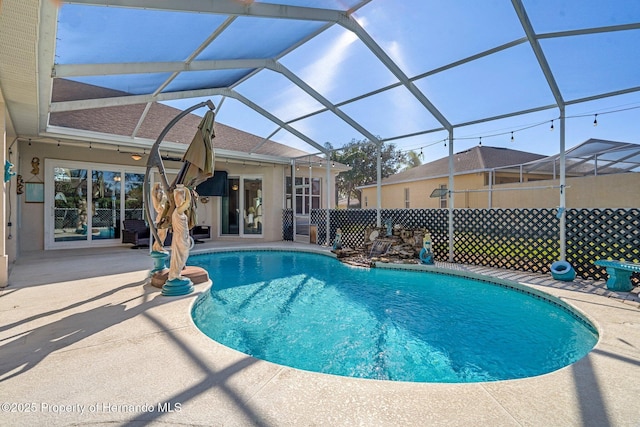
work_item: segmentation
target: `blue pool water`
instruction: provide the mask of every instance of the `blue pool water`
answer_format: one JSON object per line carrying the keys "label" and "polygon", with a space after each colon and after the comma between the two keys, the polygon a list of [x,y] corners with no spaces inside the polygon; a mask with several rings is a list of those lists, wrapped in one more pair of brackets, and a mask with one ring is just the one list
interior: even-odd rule
{"label": "blue pool water", "polygon": [[194,305],[192,315],[196,325],[213,340],[254,357],[300,369],[344,376],[387,380],[425,382],[477,382],[520,378],[544,374],[568,365],[585,356],[598,341],[596,330],[575,314],[546,300],[502,286],[460,277],[424,272],[355,268],[323,255],[297,252],[257,251],[253,252],[239,251],[191,256],[188,263],[206,268],[214,283],[210,291],[200,296]]}

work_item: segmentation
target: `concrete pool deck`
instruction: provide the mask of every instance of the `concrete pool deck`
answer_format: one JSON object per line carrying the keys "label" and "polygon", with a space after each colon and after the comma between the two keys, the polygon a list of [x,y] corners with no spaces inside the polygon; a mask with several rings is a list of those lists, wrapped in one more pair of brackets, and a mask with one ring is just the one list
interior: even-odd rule
{"label": "concrete pool deck", "polygon": [[[546,375],[520,380],[467,384],[402,383],[345,378],[302,371],[257,360],[223,346],[204,336],[192,323],[189,310],[195,298],[209,286],[197,284],[195,293],[181,297],[163,297],[158,289],[146,284],[149,271],[154,265],[146,250],[119,248],[50,251],[25,254],[11,269],[9,286],[0,290],[0,424],[14,426],[111,424],[115,425],[278,426],[397,426],[401,425],[574,426],[640,426],[640,300],[637,287],[632,293],[607,292],[603,282],[576,281],[572,283],[556,282],[546,275],[468,266],[449,266],[512,280],[552,294],[582,311],[599,329],[600,339],[593,351],[575,364]],[[193,253],[232,246],[218,242],[197,245]],[[260,247],[305,248],[309,245],[281,242]]]}

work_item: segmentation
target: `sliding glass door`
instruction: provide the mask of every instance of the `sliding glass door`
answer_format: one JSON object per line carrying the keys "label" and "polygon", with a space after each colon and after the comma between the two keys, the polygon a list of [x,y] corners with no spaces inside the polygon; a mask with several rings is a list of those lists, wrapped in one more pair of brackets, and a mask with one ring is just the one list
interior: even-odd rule
{"label": "sliding glass door", "polygon": [[45,165],[47,179],[45,183],[45,212],[50,214],[45,215],[45,249],[114,245],[121,243],[121,224],[124,219],[133,218],[143,219],[143,202],[142,195],[144,175],[144,170],[130,170],[114,165],[89,164],[76,162],[47,159]]}

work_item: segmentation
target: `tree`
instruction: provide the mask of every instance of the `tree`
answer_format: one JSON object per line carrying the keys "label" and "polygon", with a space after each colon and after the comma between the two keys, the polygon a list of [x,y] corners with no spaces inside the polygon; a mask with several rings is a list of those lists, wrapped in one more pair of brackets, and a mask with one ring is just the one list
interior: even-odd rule
{"label": "tree", "polygon": [[[330,158],[335,161],[345,164],[351,167],[350,171],[340,173],[336,179],[336,183],[338,191],[337,197],[346,197],[348,208],[352,197],[358,198],[362,207],[361,191],[356,188],[359,186],[375,183],[377,179],[377,148],[376,144],[366,140],[358,141],[354,139],[338,151],[333,151]],[[398,150],[394,144],[388,144],[382,143],[381,148],[381,168],[382,178],[385,178],[397,172],[400,165],[407,162],[405,154]],[[332,149],[331,143],[326,143],[325,148]]]}
{"label": "tree", "polygon": [[422,163],[421,155],[417,153],[414,151],[409,151],[407,154],[407,159],[404,164],[406,166],[403,168],[403,172],[410,169],[421,165]]}

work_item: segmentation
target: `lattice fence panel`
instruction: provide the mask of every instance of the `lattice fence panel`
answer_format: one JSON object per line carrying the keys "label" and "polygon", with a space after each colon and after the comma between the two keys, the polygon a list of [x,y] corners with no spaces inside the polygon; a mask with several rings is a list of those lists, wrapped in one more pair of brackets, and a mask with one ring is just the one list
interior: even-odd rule
{"label": "lattice fence panel", "polygon": [[[593,262],[598,259],[606,259],[623,260],[640,263],[640,209],[569,209],[567,213],[567,261],[573,265],[578,275],[584,278],[606,279],[608,276],[605,269],[594,265]],[[640,274],[632,274],[632,280],[635,286],[640,285]]]}
{"label": "lattice fence panel", "polygon": [[366,209],[347,209],[345,210],[332,210],[330,215],[331,221],[331,243],[335,238],[336,229],[340,227],[342,234],[342,247],[361,248],[364,242],[364,236],[366,228],[376,224],[376,210]]}
{"label": "lattice fence panel", "polygon": [[[311,224],[317,224],[317,238],[316,243],[319,245],[327,245],[333,242],[333,240],[327,241],[326,230],[326,222],[327,214],[328,210],[324,209],[311,209]],[[335,230],[334,235],[335,237]]]}
{"label": "lattice fence panel", "polygon": [[[454,262],[536,272],[548,273],[551,264],[560,258],[559,223],[555,209],[456,209],[454,213]],[[612,259],[640,262],[640,209],[570,209],[566,211],[567,239],[567,260],[582,278],[607,279],[606,269],[597,267],[592,263],[598,259]],[[341,228],[343,234],[342,241],[344,246],[358,248],[364,244],[364,230],[376,225],[376,209],[325,210],[320,209],[312,211],[310,223],[318,225],[317,244],[330,244],[334,241],[337,228]],[[381,211],[381,220],[391,219],[393,224],[400,224],[410,228],[425,228],[431,233],[435,260],[448,261],[448,211],[444,209],[393,209]],[[283,240],[293,240],[293,215],[291,210],[283,210]],[[328,243],[326,239],[326,214],[330,219],[330,234]],[[632,279],[635,286],[640,285],[640,274],[633,274]]]}
{"label": "lattice fence panel", "polygon": [[284,241],[294,241],[293,230],[293,209],[284,209],[282,212],[282,231],[283,235],[282,237]]}
{"label": "lattice fence panel", "polygon": [[558,223],[554,210],[548,209],[459,209],[454,211],[454,262],[537,272],[548,272],[551,264],[559,258]]}

